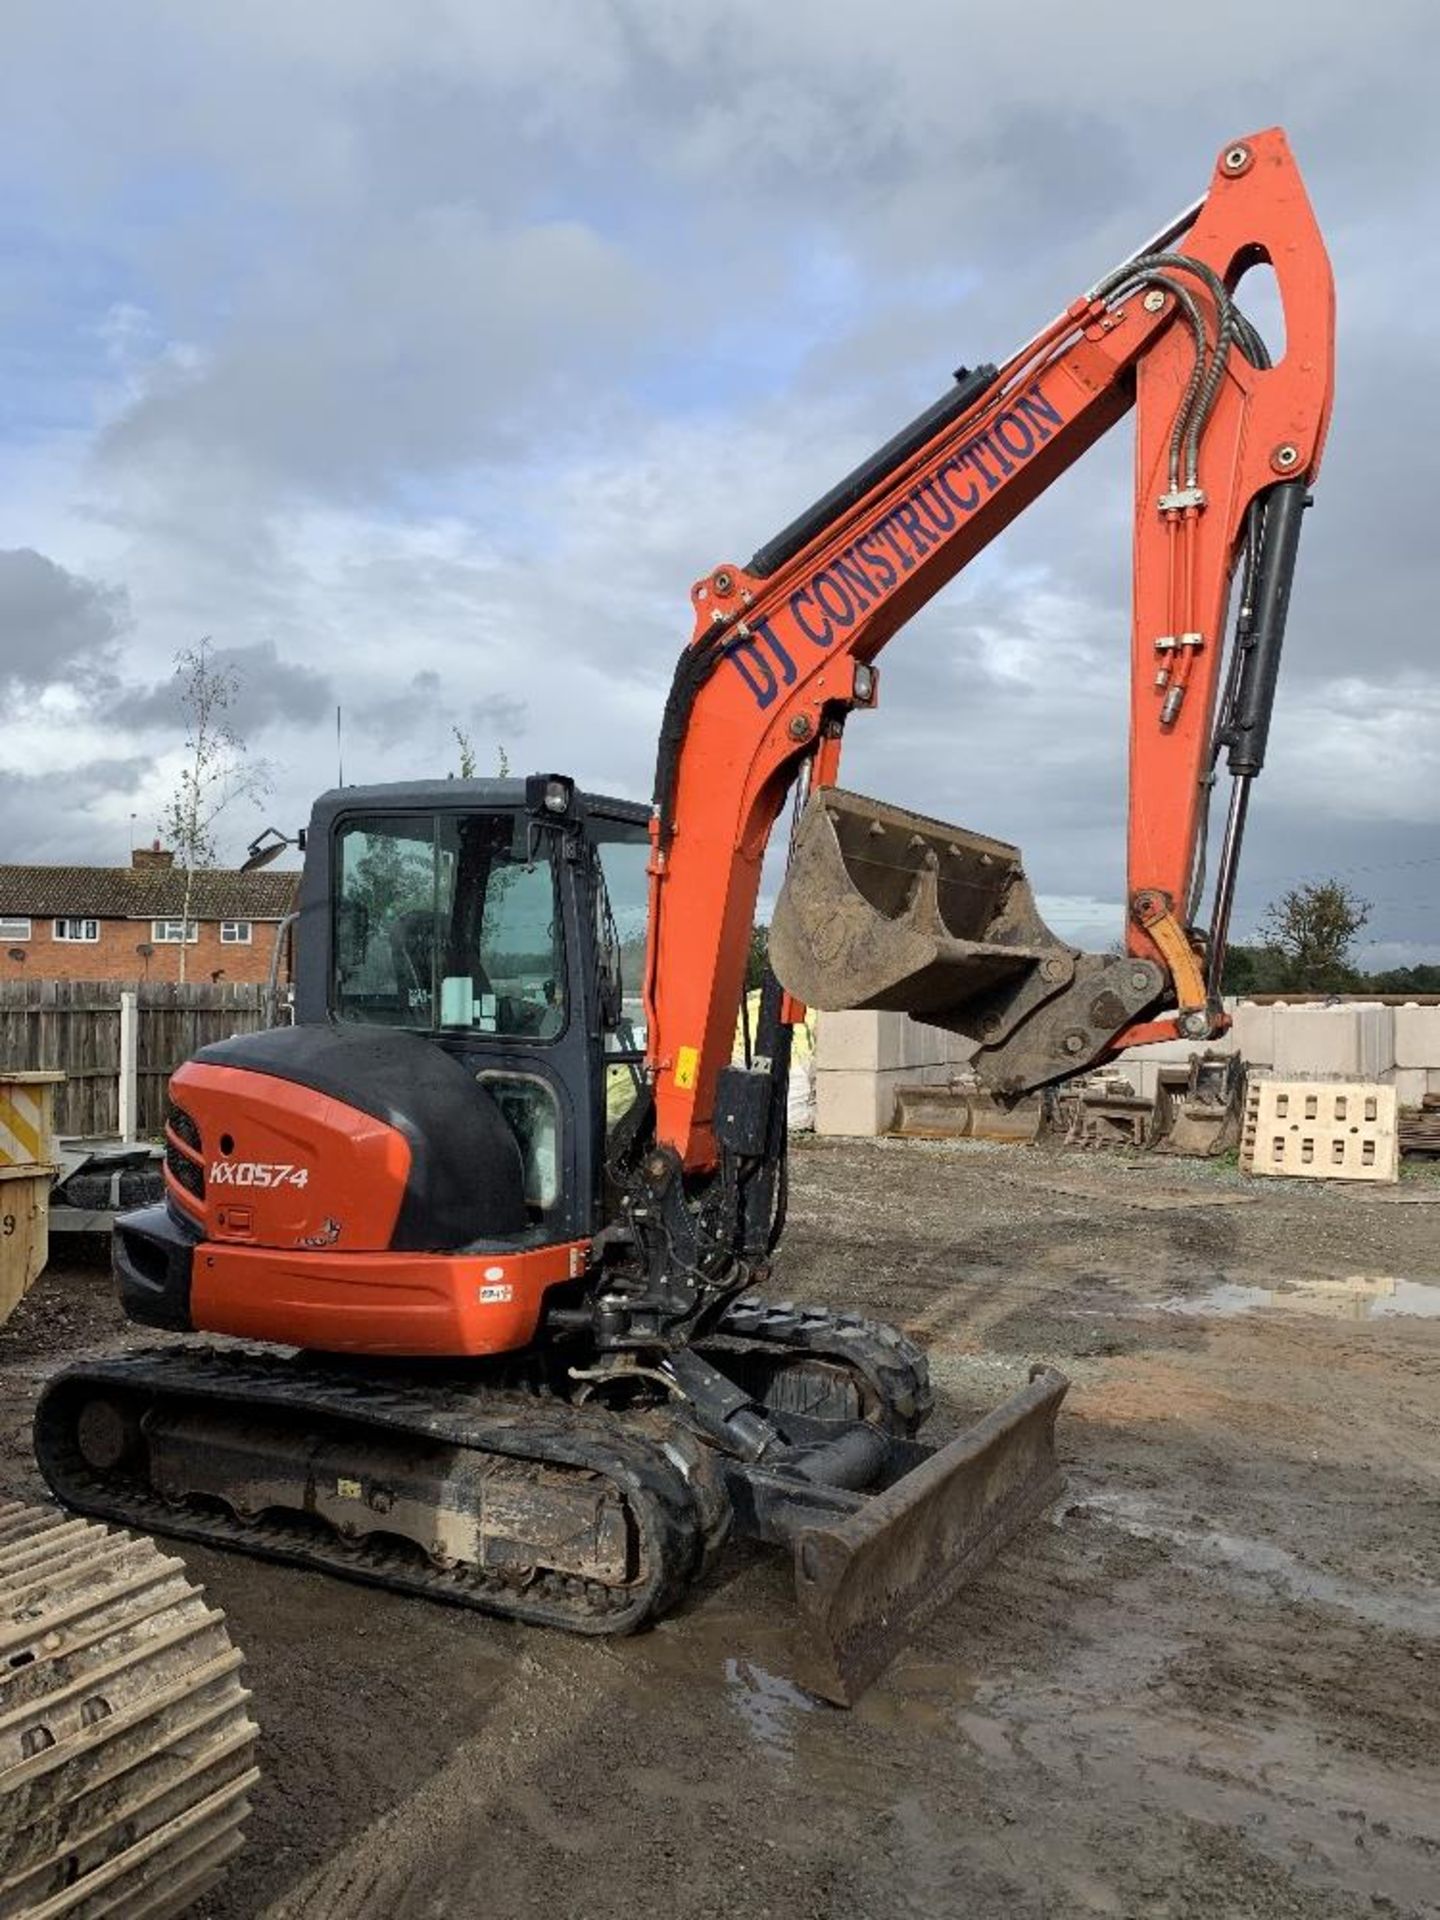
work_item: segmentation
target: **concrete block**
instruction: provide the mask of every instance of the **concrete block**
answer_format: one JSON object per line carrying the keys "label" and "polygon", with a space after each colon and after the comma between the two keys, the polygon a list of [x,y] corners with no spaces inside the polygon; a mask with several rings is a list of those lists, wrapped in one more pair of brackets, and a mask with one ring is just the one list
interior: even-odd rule
{"label": "concrete block", "polygon": [[823,1011],[817,1014],[816,1060],[821,1071],[866,1070],[884,1072],[955,1065],[957,1047],[964,1050],[958,1058],[967,1059],[972,1045],[944,1030],[911,1020],[907,1014],[885,1011]]}
{"label": "concrete block", "polygon": [[1357,1071],[1363,1080],[1377,1080],[1389,1075],[1396,1065],[1394,1009],[1388,1006],[1357,1007],[1358,1022],[1359,1060]]}
{"label": "concrete block", "polygon": [[1271,1069],[1275,1062],[1275,1044],[1276,1008],[1241,1002],[1233,1007],[1231,1036],[1243,1059],[1251,1067]]}
{"label": "concrete block", "polygon": [[1389,1073],[1394,1065],[1394,1032],[1393,1009],[1382,1006],[1340,1006],[1284,1006],[1275,1008],[1275,1056],[1273,1065],[1276,1077],[1308,1079],[1347,1078],[1374,1080]]}
{"label": "concrete block", "polygon": [[1410,1006],[1393,1008],[1395,1042],[1394,1047],[1396,1068],[1432,1070],[1440,1069],[1440,1006]]}
{"label": "concrete block", "polygon": [[[1158,1091],[1161,1060],[1152,1058],[1137,1058],[1138,1055],[1148,1055],[1151,1050],[1147,1048],[1132,1050],[1117,1063],[1133,1086],[1138,1097],[1153,1101]],[[1186,1043],[1186,1060],[1193,1043]]]}
{"label": "concrete block", "polygon": [[820,1135],[871,1137],[880,1132],[891,1116],[881,1112],[880,1076],[875,1071],[859,1068],[820,1070],[816,1075],[816,1132]]}
{"label": "concrete block", "polygon": [[872,1012],[821,1011],[816,1014],[815,1066],[819,1072],[866,1069],[874,1072],[880,1066],[880,1015]]}
{"label": "concrete block", "polygon": [[1393,1076],[1398,1102],[1401,1107],[1420,1107],[1429,1088],[1427,1071],[1423,1068],[1397,1066]]}
{"label": "concrete block", "polygon": [[959,1034],[948,1032],[944,1033],[945,1049],[944,1057],[947,1064],[953,1069],[965,1068],[974,1058],[978,1048],[975,1042]]}
{"label": "concrete block", "polygon": [[929,1068],[900,1068],[883,1071],[856,1069],[820,1070],[815,1074],[815,1130],[817,1134],[852,1137],[873,1137],[888,1131],[894,1120],[898,1087],[902,1084],[943,1083],[948,1079],[948,1069],[933,1067]]}

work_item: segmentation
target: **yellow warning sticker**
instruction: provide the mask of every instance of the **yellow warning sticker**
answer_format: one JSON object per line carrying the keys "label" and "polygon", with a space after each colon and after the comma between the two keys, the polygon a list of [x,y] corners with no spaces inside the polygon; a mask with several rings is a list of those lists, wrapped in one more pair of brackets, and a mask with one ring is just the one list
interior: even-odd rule
{"label": "yellow warning sticker", "polygon": [[698,1074],[699,1050],[693,1046],[682,1046],[678,1049],[674,1074],[674,1083],[680,1090],[690,1090],[694,1088]]}

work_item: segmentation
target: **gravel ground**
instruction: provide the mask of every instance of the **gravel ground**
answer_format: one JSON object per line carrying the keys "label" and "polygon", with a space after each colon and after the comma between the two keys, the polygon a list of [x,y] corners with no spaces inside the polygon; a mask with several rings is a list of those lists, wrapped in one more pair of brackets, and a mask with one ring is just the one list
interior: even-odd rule
{"label": "gravel ground", "polygon": [[[885,1313],[926,1341],[940,1393],[940,1431],[991,1404],[1042,1358],[1074,1381],[1060,1424],[1067,1497],[942,1614],[850,1714],[820,1706],[790,1684],[788,1572],[779,1556],[735,1549],[677,1616],[627,1643],[582,1643],[202,1550],[185,1550],[247,1654],[265,1766],[243,1865],[205,1909],[210,1919],[560,1915],[797,1920],[1060,1920],[1102,1914],[1162,1920],[1440,1914],[1440,1179],[1422,1174],[1382,1192],[1241,1179],[1212,1165],[1034,1149],[816,1143],[796,1151],[792,1215],[775,1291]],[[51,1268],[0,1337],[0,1485],[39,1497],[25,1430],[36,1384],[62,1356],[127,1342],[99,1263]]]}

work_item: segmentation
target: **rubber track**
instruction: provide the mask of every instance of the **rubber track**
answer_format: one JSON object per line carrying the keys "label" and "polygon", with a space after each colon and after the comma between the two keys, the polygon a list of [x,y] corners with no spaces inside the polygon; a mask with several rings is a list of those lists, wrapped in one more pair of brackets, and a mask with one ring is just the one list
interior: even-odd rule
{"label": "rubber track", "polygon": [[182,1563],[145,1541],[48,1510],[0,1502],[0,1916],[44,1920],[170,1920],[216,1881],[242,1842],[257,1736],[223,1617],[188,1580]]}
{"label": "rubber track", "polygon": [[[66,1506],[140,1528],[248,1553],[527,1622],[591,1635],[628,1633],[666,1610],[703,1568],[729,1528],[729,1508],[709,1454],[668,1419],[652,1437],[641,1420],[621,1422],[604,1413],[509,1390],[469,1391],[380,1375],[334,1374],[275,1355],[178,1346],[72,1365],[48,1383],[35,1413],[35,1449],[41,1472]],[[603,1475],[617,1486],[640,1532],[645,1576],[622,1591],[552,1573],[521,1579],[477,1567],[434,1568],[399,1546],[375,1540],[352,1543],[276,1523],[245,1524],[226,1512],[174,1507],[155,1493],[105,1482],[85,1464],[73,1440],[68,1407],[78,1403],[81,1389],[240,1409],[249,1414],[303,1415],[318,1426],[332,1422]]]}
{"label": "rubber track", "polygon": [[757,1294],[744,1294],[730,1304],[713,1334],[696,1345],[722,1366],[726,1350],[779,1351],[797,1358],[838,1362],[860,1376],[879,1406],[881,1423],[889,1431],[911,1437],[923,1423],[934,1406],[927,1359],[922,1348],[891,1325],[856,1314],[768,1300]]}

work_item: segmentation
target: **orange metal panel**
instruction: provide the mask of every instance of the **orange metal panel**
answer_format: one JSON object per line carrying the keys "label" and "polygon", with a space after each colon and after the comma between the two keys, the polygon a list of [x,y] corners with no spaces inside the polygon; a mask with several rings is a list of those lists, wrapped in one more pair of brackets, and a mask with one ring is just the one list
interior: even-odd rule
{"label": "orange metal panel", "polygon": [[206,1243],[195,1250],[190,1310],[196,1329],[329,1351],[417,1356],[498,1354],[526,1346],[536,1333],[546,1291],[581,1269],[589,1243],[576,1241],[513,1254],[455,1255],[395,1253],[355,1254]]}

